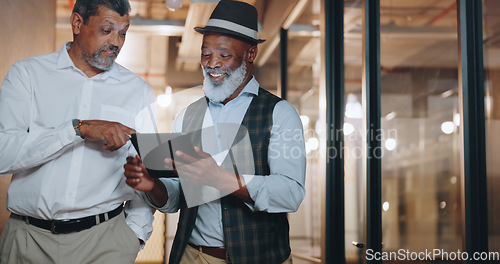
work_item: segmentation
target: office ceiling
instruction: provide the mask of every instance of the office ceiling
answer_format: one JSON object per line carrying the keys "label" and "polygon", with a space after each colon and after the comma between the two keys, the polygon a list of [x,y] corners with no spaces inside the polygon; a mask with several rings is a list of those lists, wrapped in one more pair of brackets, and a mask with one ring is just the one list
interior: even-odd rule
{"label": "office ceiling", "polygon": [[[132,8],[131,17],[131,25],[126,42],[118,61],[148,80],[152,86],[161,86],[170,85],[176,88],[186,88],[201,84],[202,79],[199,62],[201,35],[191,29],[196,26],[201,26],[205,24],[218,0],[182,0],[182,7],[174,11],[167,9],[164,0],[130,0]],[[456,0],[421,0],[417,1],[381,0],[381,54],[382,72],[409,67],[431,67],[456,68],[458,59],[456,5]],[[279,32],[281,27],[288,28],[288,37],[289,89],[304,92],[304,87],[310,87],[314,80],[314,72],[320,65],[321,39],[320,35],[321,15],[321,0],[244,0],[256,6],[259,12],[260,37],[268,40],[259,46],[258,65],[257,73],[262,86],[271,89],[276,89],[279,72],[278,67]],[[362,41],[362,0],[345,0],[345,60],[346,68],[355,71],[361,67]],[[57,0],[57,29],[56,44],[58,49],[65,41],[71,40],[69,20],[73,0]],[[492,47],[500,48],[499,20],[491,19],[492,23],[485,25],[485,38]],[[500,8],[490,0],[484,2],[489,14],[500,14]],[[494,56],[486,62],[495,67],[500,65],[500,56]],[[361,76],[346,76],[346,79],[358,80]]]}

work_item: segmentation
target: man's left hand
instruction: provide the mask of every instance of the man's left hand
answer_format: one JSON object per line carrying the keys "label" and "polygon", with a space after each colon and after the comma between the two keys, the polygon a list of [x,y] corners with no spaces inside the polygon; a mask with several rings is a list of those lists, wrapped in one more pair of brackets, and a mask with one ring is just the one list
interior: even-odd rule
{"label": "man's left hand", "polygon": [[[198,147],[193,147],[198,157],[194,157],[181,151],[176,151],[175,153],[174,164],[180,177],[194,184],[204,186],[211,186],[220,190],[238,190],[238,178],[239,176],[220,167],[209,153],[204,152]],[[170,158],[165,160],[167,170],[172,168],[172,167]]]}

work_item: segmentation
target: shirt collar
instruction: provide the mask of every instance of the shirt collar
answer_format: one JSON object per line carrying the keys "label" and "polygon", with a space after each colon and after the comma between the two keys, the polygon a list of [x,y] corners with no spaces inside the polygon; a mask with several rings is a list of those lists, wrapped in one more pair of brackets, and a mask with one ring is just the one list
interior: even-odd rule
{"label": "shirt collar", "polygon": [[243,94],[247,94],[252,95],[252,94],[258,96],[259,84],[253,75],[252,78],[246,85],[238,95],[235,99],[243,95]]}
{"label": "shirt collar", "polygon": [[66,42],[63,46],[59,52],[57,64],[57,69],[62,69],[70,67],[74,67],[76,68],[68,53],[68,49],[70,48],[72,42]]}
{"label": "shirt collar", "polygon": [[[81,72],[74,64],[68,53],[68,51],[71,46],[72,42],[66,42],[63,46],[59,52],[59,54],[57,64],[57,69],[62,69],[70,67],[77,69]],[[114,62],[110,69],[110,70],[102,72],[91,78],[106,80],[109,77],[116,78],[114,79],[120,80],[121,78],[119,69],[116,62]]]}
{"label": "shirt collar", "polygon": [[120,72],[118,66],[116,62],[114,62],[111,67],[110,70],[104,72],[97,75],[96,76],[96,77],[99,76],[98,78],[103,79],[103,80],[109,78],[107,77],[111,77],[119,81],[121,80],[121,77]]}
{"label": "shirt collar", "polygon": [[247,84],[240,94],[244,93],[255,94],[253,95],[258,95],[259,88],[260,86],[258,82],[256,80],[254,76],[252,76],[252,79]]}

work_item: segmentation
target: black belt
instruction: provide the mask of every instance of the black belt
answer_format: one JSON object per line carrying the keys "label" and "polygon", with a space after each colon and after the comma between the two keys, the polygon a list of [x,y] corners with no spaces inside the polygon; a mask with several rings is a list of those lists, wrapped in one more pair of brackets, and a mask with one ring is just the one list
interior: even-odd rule
{"label": "black belt", "polygon": [[118,215],[122,212],[123,206],[121,205],[115,209],[109,212],[77,219],[63,220],[44,220],[31,217],[27,216],[23,216],[12,213],[11,216],[12,217],[23,220],[28,224],[44,229],[51,231],[51,233],[56,234],[65,234],[82,231],[83,230],[88,229],[98,224],[106,221]]}
{"label": "black belt", "polygon": [[188,244],[189,246],[201,252],[216,258],[226,260],[227,263],[231,263],[229,260],[226,249],[223,247],[215,247],[199,246],[189,243]]}

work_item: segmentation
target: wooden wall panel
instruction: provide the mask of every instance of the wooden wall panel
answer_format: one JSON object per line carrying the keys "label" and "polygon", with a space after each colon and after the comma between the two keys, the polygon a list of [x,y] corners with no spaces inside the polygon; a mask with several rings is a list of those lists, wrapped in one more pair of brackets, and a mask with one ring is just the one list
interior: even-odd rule
{"label": "wooden wall panel", "polygon": [[[55,7],[56,0],[0,0],[0,80],[3,80],[9,69],[14,62],[20,59],[36,55],[52,52],[54,51],[56,12]],[[10,214],[6,209],[6,200],[7,192],[11,177],[9,176],[0,176],[0,233],[2,232],[6,221]]]}

